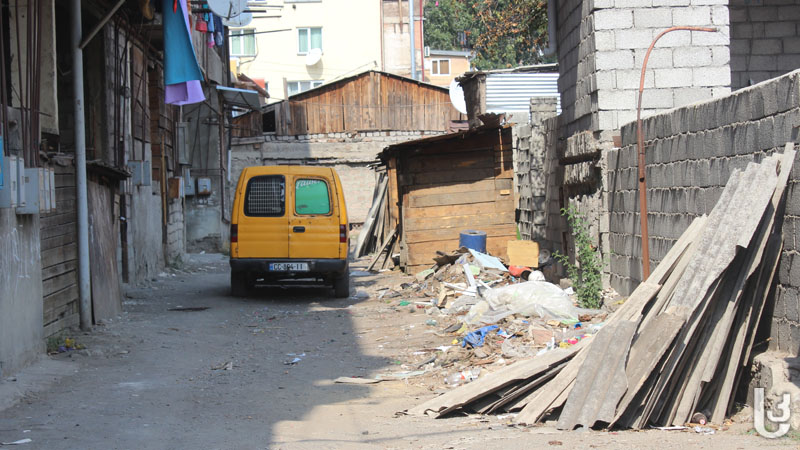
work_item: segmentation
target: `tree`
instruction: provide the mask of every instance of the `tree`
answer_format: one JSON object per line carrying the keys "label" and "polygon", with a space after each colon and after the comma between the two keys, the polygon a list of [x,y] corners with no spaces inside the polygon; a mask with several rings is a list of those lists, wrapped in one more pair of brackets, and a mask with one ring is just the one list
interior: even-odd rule
{"label": "tree", "polygon": [[[431,47],[444,50],[473,49],[476,55],[473,63],[476,68],[483,70],[511,67],[542,62],[542,57],[538,50],[546,45],[547,33],[546,0],[429,0],[426,5],[425,42]],[[467,37],[464,43],[460,37]]]}

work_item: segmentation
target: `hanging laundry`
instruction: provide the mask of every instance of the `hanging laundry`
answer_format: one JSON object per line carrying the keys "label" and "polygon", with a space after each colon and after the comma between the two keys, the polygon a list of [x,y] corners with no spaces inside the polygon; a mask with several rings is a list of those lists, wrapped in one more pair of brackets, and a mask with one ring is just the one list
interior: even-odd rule
{"label": "hanging laundry", "polygon": [[205,15],[205,19],[208,24],[207,29],[208,33],[214,33],[215,31],[215,18],[216,16],[212,13],[206,13]]}
{"label": "hanging laundry", "polygon": [[224,32],[222,20],[220,16],[213,15],[214,27],[215,31],[214,35],[217,46],[222,46],[224,43]]}
{"label": "hanging laundry", "polygon": [[205,100],[201,83],[203,76],[196,58],[191,38],[191,30],[188,17],[188,9],[186,0],[163,0],[163,20],[165,48],[164,66],[165,86],[165,102],[169,104],[181,105],[201,102]]}

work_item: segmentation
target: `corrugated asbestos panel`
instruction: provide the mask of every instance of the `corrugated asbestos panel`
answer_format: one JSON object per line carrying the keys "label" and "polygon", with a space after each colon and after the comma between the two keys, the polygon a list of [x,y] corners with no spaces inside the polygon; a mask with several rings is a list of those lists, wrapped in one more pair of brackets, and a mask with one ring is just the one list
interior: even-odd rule
{"label": "corrugated asbestos panel", "polygon": [[530,97],[554,97],[559,98],[557,112],[561,114],[560,98],[558,88],[558,73],[489,73],[486,79],[486,104],[487,112],[497,113],[521,111],[530,112]]}
{"label": "corrugated asbestos panel", "polygon": [[617,405],[627,388],[627,379],[625,375],[625,367],[631,343],[639,321],[629,321],[625,320],[603,327],[593,340],[592,349],[577,375],[575,385],[570,393],[556,427],[563,430],[572,430],[576,425],[593,426],[597,421],[610,423],[614,417]]}

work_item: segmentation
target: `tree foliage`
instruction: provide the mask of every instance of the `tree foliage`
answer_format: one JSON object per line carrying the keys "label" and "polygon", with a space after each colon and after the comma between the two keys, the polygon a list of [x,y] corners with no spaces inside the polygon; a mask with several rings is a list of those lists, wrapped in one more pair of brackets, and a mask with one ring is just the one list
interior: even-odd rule
{"label": "tree foliage", "polygon": [[425,7],[425,44],[432,48],[447,50],[472,49],[476,55],[473,63],[476,68],[483,70],[511,67],[542,62],[542,57],[538,49],[546,47],[547,33],[546,0],[429,0]]}

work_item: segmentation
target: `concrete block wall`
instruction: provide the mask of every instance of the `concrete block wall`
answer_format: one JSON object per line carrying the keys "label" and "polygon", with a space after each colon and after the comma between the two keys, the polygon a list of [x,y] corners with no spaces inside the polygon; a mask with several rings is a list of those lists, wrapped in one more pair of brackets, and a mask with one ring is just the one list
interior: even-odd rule
{"label": "concrete block wall", "polygon": [[44,340],[42,322],[43,312],[42,289],[42,274],[40,248],[40,220],[38,215],[16,215],[14,209],[0,209],[0,377],[8,376],[28,364],[44,351]]}
{"label": "concrete block wall", "polygon": [[[800,70],[735,92],[729,96],[692,105],[650,117],[644,121],[647,173],[648,224],[650,236],[651,267],[655,267],[695,217],[710,212],[716,203],[732,171],[745,168],[747,164],[783,148],[794,137],[794,131],[800,124]],[[641,280],[641,245],[639,225],[636,132],[634,123],[622,128],[622,148],[606,152],[609,223],[611,258],[611,285],[621,293],[628,294]],[[800,155],[794,164],[787,191],[787,201],[783,231],[784,245],[778,273],[778,287],[772,321],[772,346],[797,355],[800,344],[800,254],[798,250],[800,226]]]}
{"label": "concrete block wall", "polygon": [[179,262],[183,257],[186,252],[186,241],[184,219],[184,208],[183,199],[174,199],[168,200],[168,217],[166,229],[166,254],[167,264],[173,264]]}
{"label": "concrete block wall", "polygon": [[729,0],[730,20],[730,47],[731,87],[737,89],[779,76],[800,67],[800,0]]}
{"label": "concrete block wall", "polygon": [[597,130],[617,130],[626,123],[635,120],[642,66],[646,52],[652,41],[661,31],[674,26],[697,26],[718,28],[719,32],[674,31],[662,36],[650,55],[645,76],[644,93],[642,97],[643,116],[711,98],[720,97],[729,93],[731,84],[729,44],[729,25],[727,0],[596,0],[593,15],[596,69],[594,74],[598,105]]}
{"label": "concrete block wall", "polygon": [[596,2],[576,0],[559,0],[557,14],[557,32],[559,73],[558,86],[561,99],[563,127],[560,132],[562,138],[579,131],[597,128],[597,87],[595,54],[597,45],[594,34],[594,20],[593,13]]}
{"label": "concrete block wall", "polygon": [[162,206],[160,192],[160,183],[154,179],[151,186],[136,186],[131,189],[128,201],[128,212],[126,216],[128,220],[128,265],[129,271],[127,279],[129,283],[137,283],[156,278],[163,269],[165,265],[162,236]]}
{"label": "concrete block wall", "polygon": [[530,124],[514,126],[513,133],[514,149],[515,192],[518,200],[519,217],[518,224],[522,239],[534,240],[543,243],[546,239],[547,211],[546,193],[548,176],[545,171],[545,160],[547,153],[547,146],[548,120],[555,118],[557,113],[558,99],[554,97],[550,98],[530,98]]}
{"label": "concrete block wall", "polygon": [[561,137],[565,138],[584,130],[617,130],[623,125],[635,119],[642,64],[647,50],[652,41],[661,31],[674,26],[701,26],[718,28],[718,32],[674,31],[661,38],[649,57],[645,80],[643,100],[643,116],[702,100],[723,96],[731,91],[728,0],[560,0],[558,6],[559,90],[561,94],[563,108]]}

